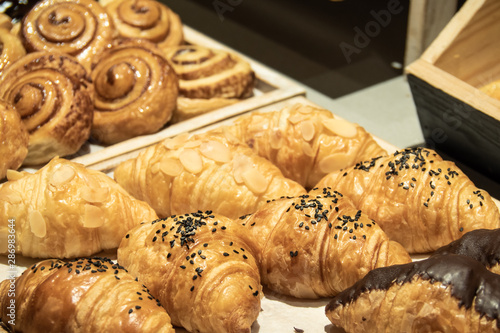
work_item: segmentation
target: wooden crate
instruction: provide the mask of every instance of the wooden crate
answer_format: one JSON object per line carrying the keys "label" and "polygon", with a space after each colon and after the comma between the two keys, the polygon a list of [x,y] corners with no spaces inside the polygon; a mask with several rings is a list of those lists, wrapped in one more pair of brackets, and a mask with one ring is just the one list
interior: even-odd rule
{"label": "wooden crate", "polygon": [[491,177],[496,180],[500,180],[500,175],[496,170],[500,168],[500,101],[478,89],[490,82],[500,79],[500,0],[468,0],[420,58],[406,68],[407,76],[424,136],[428,146],[441,151]]}

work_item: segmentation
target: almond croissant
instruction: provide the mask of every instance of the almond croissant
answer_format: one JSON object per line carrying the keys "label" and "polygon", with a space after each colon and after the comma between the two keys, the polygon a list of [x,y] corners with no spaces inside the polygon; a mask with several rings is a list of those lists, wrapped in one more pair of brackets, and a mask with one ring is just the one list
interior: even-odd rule
{"label": "almond croissant", "polygon": [[398,241],[411,253],[423,253],[432,251],[459,238],[466,232],[480,228],[492,229],[500,227],[500,217],[498,209],[491,197],[486,191],[478,189],[466,175],[452,161],[445,161],[433,150],[421,148],[399,150],[390,156],[374,158],[338,172],[327,175],[318,183],[318,187],[330,187],[351,198],[356,206],[369,216],[375,219],[392,240]]}
{"label": "almond croissant", "polygon": [[25,173],[14,174],[18,179],[8,181],[0,186],[0,216],[4,217],[0,223],[0,253],[7,253],[7,240],[9,232],[8,220],[14,221],[16,238],[16,253],[31,257],[47,258],[51,257],[64,258],[90,255],[108,249],[117,248],[121,239],[129,229],[143,221],[157,218],[155,212],[145,203],[133,198],[109,177],[101,172],[85,169],[82,165],[62,159],[54,158],[44,167],[33,174]]}

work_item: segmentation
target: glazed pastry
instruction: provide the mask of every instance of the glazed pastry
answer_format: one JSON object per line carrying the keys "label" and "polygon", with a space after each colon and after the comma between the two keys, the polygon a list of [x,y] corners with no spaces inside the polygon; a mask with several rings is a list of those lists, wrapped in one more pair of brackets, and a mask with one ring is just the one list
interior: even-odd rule
{"label": "glazed pastry", "polygon": [[[105,258],[84,258],[65,262],[53,259],[41,261],[33,265],[15,280],[15,292],[9,292],[11,280],[4,280],[0,285],[1,320],[14,332],[89,332],[153,332],[174,333],[168,314],[149,293],[146,287],[139,282],[122,267]],[[13,301],[15,305],[15,325],[9,324],[9,306]]]}
{"label": "glazed pastry", "polygon": [[283,177],[280,171],[268,161],[256,155],[245,145],[219,131],[197,135],[184,134],[172,139],[168,139],[145,150],[138,157],[122,163],[114,170],[114,176],[118,183],[133,196],[150,204],[160,217],[200,210],[211,210],[232,219],[255,211],[268,200],[285,195],[296,195],[305,194],[305,190],[297,183]]}
{"label": "glazed pastry", "polygon": [[479,88],[479,90],[491,96],[492,97],[500,100],[500,80],[496,80],[496,81],[491,82]]}
{"label": "glazed pastry", "polygon": [[4,29],[9,30],[11,29],[13,25],[10,16],[7,15],[3,13],[0,13],[0,29]]}
{"label": "glazed pastry", "polygon": [[411,262],[411,258],[401,245],[390,240],[378,225],[355,207],[350,200],[340,193],[327,189],[318,189],[310,194],[294,197],[287,197],[270,201],[255,213],[241,218],[259,245],[259,265],[263,284],[276,292],[301,298],[315,298],[333,296],[350,286],[374,268]]}
{"label": "glazed pastry", "polygon": [[498,209],[491,197],[486,191],[478,189],[466,175],[452,161],[445,161],[433,150],[422,148],[408,148],[385,157],[377,157],[341,171],[329,174],[318,183],[318,187],[330,187],[351,198],[356,207],[378,222],[391,239],[399,242],[411,253],[424,253],[433,251],[461,237],[464,233],[479,228],[492,229],[500,227],[500,217]]}
{"label": "glazed pastry", "polygon": [[158,298],[169,314],[174,326],[181,326],[191,332],[250,332],[250,328],[260,312],[260,299],[262,295],[258,268],[252,252],[252,240],[248,238],[244,228],[228,218],[214,215],[209,211],[170,217],[166,219],[143,224],[130,231],[123,240],[118,250],[118,262],[148,286],[152,295]]}
{"label": "glazed pastry", "polygon": [[120,36],[126,38],[135,38],[146,39],[156,44],[161,50],[182,44],[183,40],[183,29],[180,17],[164,4],[159,1],[153,0],[115,0],[109,2],[104,5],[111,17]]}
{"label": "glazed pastry", "polygon": [[364,332],[405,332],[409,333],[426,332],[469,332],[497,332],[500,328],[500,313],[498,305],[500,301],[500,276],[490,272],[475,260],[459,255],[434,256],[427,260],[373,270],[361,280],[335,297],[326,307],[326,314],[332,323],[351,333]]}
{"label": "glazed pastry", "polygon": [[366,160],[386,153],[369,134],[360,126],[335,117],[330,111],[298,103],[274,112],[253,112],[237,119],[234,125],[230,126],[229,130],[237,137],[248,144],[255,152],[264,157],[280,168],[284,176],[294,180],[309,189],[313,187],[327,174],[354,165],[358,162]]}
{"label": "glazed pastry", "polygon": [[94,118],[91,136],[103,144],[112,144],[141,135],[155,133],[169,121],[175,108],[178,94],[178,83],[176,74],[155,45],[145,40],[127,39],[123,40],[117,40],[94,62],[91,76],[95,87],[94,110]]}
{"label": "glazed pastry", "polygon": [[241,99],[252,95],[255,82],[255,75],[249,64],[236,55],[220,50],[211,49],[196,45],[181,45],[181,46],[169,48],[166,55],[179,77],[180,96],[178,102],[178,108],[174,115],[173,122],[181,121],[237,102]]}
{"label": "glazed pastry", "polygon": [[0,26],[0,75],[5,68],[11,63],[17,60],[26,54],[26,51],[20,39],[16,36],[10,33],[10,31]]}
{"label": "glazed pastry", "polygon": [[496,274],[500,274],[500,229],[489,230],[483,229],[479,229],[468,232],[459,239],[435,251],[432,255],[437,255],[456,254],[470,257],[480,262],[488,269]]}
{"label": "glazed pastry", "polygon": [[98,2],[91,0],[43,0],[35,5],[22,20],[21,33],[24,44],[28,52],[41,51],[47,51],[68,54],[75,57],[88,71],[94,57],[102,52],[115,36],[115,31],[113,23],[106,11]]}
{"label": "glazed pastry", "polygon": [[44,52],[34,52],[26,55],[13,64],[9,65],[0,77],[0,98],[12,104],[19,113],[30,135],[28,154],[24,162],[25,165],[35,165],[45,163],[55,156],[65,156],[76,153],[89,137],[93,114],[93,86],[84,68],[76,60],[66,55]]}
{"label": "glazed pastry", "polygon": [[8,169],[17,170],[21,165],[28,152],[28,142],[29,138],[28,133],[17,112],[10,104],[0,101],[0,156],[2,157],[0,161],[0,179],[3,179],[6,175]]}
{"label": "glazed pastry", "polygon": [[0,254],[6,254],[8,249],[9,219],[14,219],[16,228],[16,253],[29,257],[46,258],[66,258],[91,255],[103,250],[116,249],[127,231],[141,222],[158,218],[153,210],[145,203],[131,197],[107,175],[97,171],[85,169],[82,165],[62,159],[56,158],[33,174],[26,173],[10,174],[10,180],[0,186],[0,215],[5,217],[0,223]]}

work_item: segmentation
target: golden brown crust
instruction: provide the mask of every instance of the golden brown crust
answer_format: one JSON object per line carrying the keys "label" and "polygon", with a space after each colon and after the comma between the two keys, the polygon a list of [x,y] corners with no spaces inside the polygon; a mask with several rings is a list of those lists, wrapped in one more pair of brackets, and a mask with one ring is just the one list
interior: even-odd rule
{"label": "golden brown crust", "polygon": [[[15,280],[15,292],[8,292],[11,288],[11,280],[4,280],[0,285],[1,319],[9,328],[19,332],[113,332],[153,332],[174,333],[168,314],[149,293],[146,288],[122,267],[105,258],[90,258],[88,259],[78,259],[67,262],[52,259],[39,262],[29,268]],[[15,305],[15,325],[8,324],[11,319],[9,307],[13,301]]]}
{"label": "golden brown crust", "polygon": [[250,332],[250,328],[260,312],[260,299],[262,295],[258,269],[254,256],[254,244],[252,239],[248,237],[244,228],[226,217],[215,215],[208,211],[170,217],[166,219],[143,224],[133,229],[123,240],[118,250],[118,262],[147,285],[153,295],[157,297],[170,315],[174,325],[183,327],[192,332]]}
{"label": "golden brown crust", "polygon": [[0,29],[4,29],[9,30],[13,27],[12,20],[7,14],[1,13],[0,14]]}
{"label": "golden brown crust", "polygon": [[10,33],[9,29],[0,26],[0,76],[2,72],[8,65],[17,60],[26,54],[26,51],[20,39],[16,36]]}
{"label": "golden brown crust", "polygon": [[500,100],[500,80],[496,80],[496,81],[491,82],[479,88],[479,90],[491,96],[492,97]]}
{"label": "golden brown crust", "polygon": [[178,82],[175,72],[161,54],[160,50],[153,44],[145,40],[129,39],[118,40],[98,58],[93,65],[91,76],[95,86],[94,111],[94,120],[92,130],[92,137],[104,144],[112,144],[141,135],[154,133],[161,129],[170,119],[176,107],[176,101],[178,94]]}
{"label": "golden brown crust", "polygon": [[492,229],[500,227],[500,215],[497,207],[488,193],[477,188],[467,176],[451,161],[444,161],[433,150],[420,148],[402,150],[388,156],[376,158],[338,172],[327,175],[318,183],[318,187],[331,187],[352,199],[355,205],[378,223],[391,239],[399,242],[411,253],[423,253],[433,251],[459,238],[466,232],[479,228]]}
{"label": "golden brown crust", "polygon": [[35,165],[44,163],[56,156],[66,156],[77,152],[83,144],[89,138],[93,115],[93,86],[84,68],[75,60],[67,55],[45,52],[34,52],[26,55],[14,63],[7,67],[0,78],[0,97],[13,105],[19,113],[30,134],[28,155],[24,161],[24,165]]}
{"label": "golden brown crust", "polygon": [[329,173],[354,165],[359,161],[363,161],[386,153],[369,134],[361,126],[336,118],[330,111],[302,104],[293,104],[285,107],[279,111],[271,112],[253,112],[238,119],[229,129],[236,137],[245,142],[257,153],[279,167],[285,176],[298,182],[309,189],[315,186],[320,179]]}
{"label": "golden brown crust", "polygon": [[14,219],[16,227],[16,252],[25,256],[44,258],[65,258],[90,255],[103,250],[117,248],[121,239],[129,229],[143,221],[147,221],[157,218],[153,210],[145,203],[133,198],[104,173],[86,169],[82,165],[61,159],[55,158],[34,174],[21,174],[15,179],[0,185],[0,215],[6,217],[0,223],[0,253],[7,253],[8,219]]}
{"label": "golden brown crust", "polygon": [[118,183],[134,196],[149,203],[160,217],[200,210],[212,210],[216,213],[232,218],[253,212],[268,200],[287,195],[302,195],[306,191],[294,181],[284,178],[280,171],[268,161],[254,154],[249,147],[218,131],[192,136],[185,134],[172,139],[168,139],[143,151],[138,157],[122,163],[115,169],[114,176]]}
{"label": "golden brown crust", "polygon": [[0,163],[0,179],[3,179],[6,175],[8,169],[17,170],[21,165],[28,152],[28,146],[29,138],[28,133],[17,111],[8,103],[0,101],[0,154],[1,158]]}

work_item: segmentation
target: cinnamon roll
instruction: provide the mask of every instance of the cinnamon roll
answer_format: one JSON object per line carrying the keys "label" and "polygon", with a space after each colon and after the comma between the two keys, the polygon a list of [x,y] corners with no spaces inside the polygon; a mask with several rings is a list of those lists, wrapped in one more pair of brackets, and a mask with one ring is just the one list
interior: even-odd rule
{"label": "cinnamon roll", "polygon": [[25,55],[26,51],[20,39],[8,30],[4,28],[0,27],[0,75],[5,67]]}
{"label": "cinnamon roll", "polygon": [[107,45],[111,42],[115,34],[113,22],[105,10],[98,2],[91,0],[43,0],[33,7],[24,18],[22,22],[21,33],[27,52],[39,51],[43,50],[68,54],[75,57],[88,70],[94,56],[102,52]]}
{"label": "cinnamon roll", "polygon": [[166,60],[162,57],[159,49],[152,43],[145,40],[131,39],[115,40],[111,47],[94,63],[91,75],[95,88],[94,107],[95,111],[92,132],[92,137],[105,144],[113,144],[136,136],[153,133],[162,128],[170,119],[175,108],[178,94],[178,82],[175,73]]}
{"label": "cinnamon roll", "polygon": [[184,45],[172,48],[167,51],[167,58],[172,64],[179,78],[179,97],[177,110],[174,114],[173,123],[237,102],[241,99],[252,95],[255,82],[255,74],[248,63],[234,54],[197,45]]}
{"label": "cinnamon roll", "polygon": [[0,160],[0,179],[4,178],[8,169],[12,169],[17,170],[21,165],[28,152],[28,133],[17,112],[10,104],[0,101],[0,156],[3,156]]}
{"label": "cinnamon roll", "polygon": [[180,45],[183,41],[183,36],[182,23],[180,17],[165,5],[158,1],[154,0],[116,0],[107,2],[105,7],[112,18],[118,32],[121,37],[146,39],[157,44],[162,50],[169,47]]}
{"label": "cinnamon roll", "polygon": [[28,154],[24,162],[25,165],[35,165],[44,163],[56,156],[66,156],[77,152],[89,136],[92,123],[93,113],[92,99],[93,93],[93,87],[83,66],[73,58],[66,55],[41,51],[28,54],[6,68],[0,79],[0,98],[14,105],[21,117],[29,133],[29,141]]}

